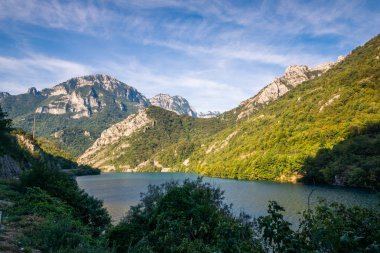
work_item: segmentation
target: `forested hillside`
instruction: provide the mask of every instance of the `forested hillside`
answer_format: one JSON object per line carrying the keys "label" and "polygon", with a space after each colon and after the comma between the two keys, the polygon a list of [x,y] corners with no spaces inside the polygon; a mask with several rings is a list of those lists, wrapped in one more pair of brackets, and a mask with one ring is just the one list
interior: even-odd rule
{"label": "forested hillside", "polygon": [[[258,111],[248,119],[224,130],[217,134],[207,141],[190,156],[189,168],[193,168],[200,174],[213,176],[246,179],[254,179],[287,180],[302,177],[301,169],[306,159],[312,158],[322,149],[331,149],[340,142],[360,133],[370,125],[380,123],[380,59],[380,36],[377,36],[363,46],[357,48],[343,61],[321,76],[305,83],[290,91],[281,98]],[[376,171],[375,176],[371,173],[366,176],[379,180],[379,162],[374,162],[367,170]],[[338,173],[338,177],[344,178],[344,173]],[[350,167],[346,165],[344,170],[349,170]],[[379,146],[373,146],[378,150]]]}
{"label": "forested hillside", "polygon": [[[307,174],[308,182],[330,183],[377,188],[379,177],[379,154],[377,142],[362,142],[363,148],[370,143],[374,149],[373,153],[364,154],[360,159],[372,161],[358,167],[358,163],[353,164],[347,163],[341,164],[342,158],[335,161],[334,166],[324,166],[323,176],[311,177],[310,162],[307,167],[304,161],[310,161],[322,150],[331,150],[341,142],[365,132],[371,126],[380,123],[380,88],[379,84],[380,70],[380,36],[377,36],[366,44],[356,49],[344,60],[334,65],[331,69],[312,80],[306,81],[289,91],[277,100],[250,112],[250,117],[236,118],[243,109],[239,107],[212,119],[196,119],[176,115],[154,107],[147,109],[149,124],[123,138],[119,138],[110,145],[102,145],[100,151],[88,159],[88,163],[119,170],[149,170],[192,171],[204,175],[229,178],[297,181]],[[359,173],[362,178],[359,183],[349,178]],[[312,171],[321,170],[313,167]]]}

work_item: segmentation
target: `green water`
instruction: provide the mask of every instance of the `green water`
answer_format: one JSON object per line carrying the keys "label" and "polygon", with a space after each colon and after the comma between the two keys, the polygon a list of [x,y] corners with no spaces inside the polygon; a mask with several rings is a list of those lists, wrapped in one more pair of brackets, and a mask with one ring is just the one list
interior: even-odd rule
{"label": "green water", "polygon": [[[286,210],[285,215],[290,222],[297,224],[299,215],[298,213],[307,208],[308,195],[314,189],[310,199],[311,206],[315,204],[320,196],[328,201],[335,201],[350,205],[357,205],[372,208],[379,208],[379,199],[376,194],[346,188],[321,186],[317,187],[300,184],[279,183],[258,181],[247,181],[212,178],[205,177],[204,180],[224,190],[226,203],[232,203],[236,213],[243,211],[253,216],[266,215],[268,200],[277,200]],[[136,205],[139,201],[141,192],[146,192],[148,184],[160,184],[172,180],[182,180],[186,178],[194,179],[198,176],[194,174],[178,173],[104,173],[104,174],[93,176],[83,176],[77,178],[78,185],[91,195],[103,200],[105,205],[113,219],[113,222],[117,222],[123,217],[130,206]]]}

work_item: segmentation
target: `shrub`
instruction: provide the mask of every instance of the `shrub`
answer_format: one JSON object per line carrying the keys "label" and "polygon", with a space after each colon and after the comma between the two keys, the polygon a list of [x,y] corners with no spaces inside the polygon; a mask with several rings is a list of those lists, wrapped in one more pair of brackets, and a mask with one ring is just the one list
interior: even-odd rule
{"label": "shrub", "polygon": [[21,184],[25,187],[38,187],[44,190],[52,196],[60,199],[67,204],[72,207],[82,222],[90,227],[93,234],[98,235],[108,227],[110,223],[110,217],[105,208],[103,208],[101,201],[89,195],[79,188],[74,178],[59,170],[42,166],[35,166],[32,170],[26,171],[20,177]]}
{"label": "shrub", "polygon": [[115,246],[117,252],[261,252],[258,242],[254,238],[254,233],[251,220],[245,213],[236,218],[231,211],[231,207],[223,203],[223,192],[218,188],[213,188],[209,183],[203,183],[200,178],[195,181],[186,180],[181,184],[174,182],[167,183],[160,186],[148,186],[148,193],[142,194],[141,203],[131,208],[126,217],[108,233],[109,244]]}
{"label": "shrub", "polygon": [[347,207],[342,204],[334,203],[328,204],[322,200],[315,209],[304,211],[300,220],[300,224],[297,231],[293,231],[289,222],[285,221],[281,213],[284,209],[275,202],[270,203],[268,212],[268,216],[261,217],[256,220],[256,227],[261,236],[263,245],[268,252],[370,252],[380,252],[380,213],[365,208],[355,207]]}

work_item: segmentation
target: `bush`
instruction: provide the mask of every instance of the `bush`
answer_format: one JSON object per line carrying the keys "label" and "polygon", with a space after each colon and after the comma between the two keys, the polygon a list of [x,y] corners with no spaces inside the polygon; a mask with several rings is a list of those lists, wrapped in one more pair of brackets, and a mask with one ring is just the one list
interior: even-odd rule
{"label": "bush", "polygon": [[341,204],[335,203],[328,204],[322,200],[314,210],[307,210],[303,212],[298,230],[293,232],[290,223],[284,220],[281,212],[285,210],[275,202],[270,203],[268,212],[268,216],[261,217],[256,220],[256,227],[261,236],[263,245],[268,252],[367,252],[380,252],[380,213],[365,208],[355,207],[347,207]]}
{"label": "bush", "polygon": [[16,203],[12,210],[12,215],[35,215],[43,217],[46,217],[47,215],[57,217],[72,217],[73,213],[73,209],[69,206],[57,198],[52,197],[46,192],[37,187],[32,187],[27,189],[26,193]]}
{"label": "bush", "polygon": [[109,244],[115,246],[117,252],[261,252],[258,242],[254,238],[254,232],[250,218],[245,213],[236,218],[231,211],[231,207],[223,203],[223,193],[220,189],[211,187],[209,183],[203,183],[200,178],[195,181],[186,180],[181,184],[174,182],[167,183],[160,186],[148,186],[148,193],[142,194],[141,203],[131,208],[126,217],[107,234]]}
{"label": "bush", "polygon": [[72,208],[76,214],[84,224],[89,226],[93,235],[98,235],[110,225],[110,217],[105,208],[103,208],[101,201],[89,195],[79,188],[74,178],[56,169],[48,168],[41,166],[36,166],[31,170],[24,172],[20,177],[21,184],[25,187],[38,187],[44,190],[52,196],[60,199]]}

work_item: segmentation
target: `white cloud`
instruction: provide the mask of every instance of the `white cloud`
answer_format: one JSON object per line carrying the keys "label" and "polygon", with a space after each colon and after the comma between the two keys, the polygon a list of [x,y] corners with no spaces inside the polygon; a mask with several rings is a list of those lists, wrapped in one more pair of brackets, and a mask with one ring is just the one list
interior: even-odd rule
{"label": "white cloud", "polygon": [[169,42],[145,40],[145,43],[166,47],[176,50],[182,51],[190,55],[203,55],[203,57],[207,57],[207,55],[211,55],[216,58],[234,60],[240,60],[270,64],[276,64],[285,67],[294,64],[301,64],[314,65],[325,62],[335,60],[330,57],[314,54],[305,53],[300,50],[297,53],[297,48],[285,49],[286,48],[279,49],[269,46],[256,45],[252,43],[248,44],[244,44],[238,43],[221,46],[217,45],[205,46],[197,46],[176,42]]}
{"label": "white cloud", "polygon": [[0,56],[0,73],[2,78],[0,82],[0,91],[8,91],[12,93],[16,93],[25,92],[27,88],[33,85],[40,89],[48,87],[75,76],[79,76],[93,73],[93,68],[75,62],[39,55],[29,55],[28,57],[22,58],[16,58]]}
{"label": "white cloud", "polygon": [[[243,6],[237,5],[235,1],[201,0],[182,1],[170,0],[138,0],[122,1],[86,0],[80,1],[0,0],[0,29],[23,46],[8,54],[15,55],[27,52],[26,57],[18,58],[0,56],[0,89],[17,93],[24,92],[28,86],[34,85],[40,88],[51,86],[72,77],[94,73],[102,73],[111,74],[137,88],[149,97],[161,92],[185,96],[198,110],[223,110],[232,108],[266,84],[279,70],[291,64],[300,64],[313,65],[332,60],[339,54],[366,40],[375,33],[380,24],[380,16],[363,6],[363,1],[295,1],[287,0],[250,2]],[[52,29],[57,33],[64,34],[67,30],[78,32],[79,41],[74,40],[73,46],[92,48],[91,62],[79,63],[81,55],[65,55],[66,60],[55,57],[48,57],[40,46],[33,47],[35,37],[28,39],[32,31],[24,32],[21,23],[39,26]],[[323,44],[310,48],[314,44],[304,38],[320,42],[324,36],[332,36],[335,41],[325,48]],[[25,48],[35,50],[41,54],[30,54]],[[88,33],[94,41],[94,46],[87,38]],[[54,42],[57,47],[68,41]],[[46,35],[36,32],[36,37]],[[7,27],[8,23],[17,30]],[[269,64],[270,70],[264,70]],[[37,40],[44,41],[44,37]],[[79,47],[75,51],[80,53]],[[334,53],[338,49],[342,51]]]}

